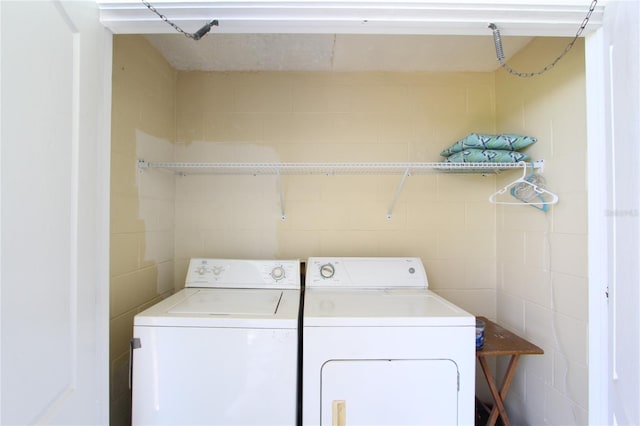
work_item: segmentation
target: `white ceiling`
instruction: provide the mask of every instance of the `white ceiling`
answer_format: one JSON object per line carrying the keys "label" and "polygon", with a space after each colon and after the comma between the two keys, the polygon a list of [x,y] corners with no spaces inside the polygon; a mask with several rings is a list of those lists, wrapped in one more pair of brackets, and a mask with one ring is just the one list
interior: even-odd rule
{"label": "white ceiling", "polygon": [[[215,34],[215,26],[211,33],[197,42],[179,34],[150,34],[145,36],[168,61],[173,67],[180,70],[225,71],[418,71],[449,72],[468,71],[487,72],[499,68],[491,31],[485,36],[453,35],[429,35],[295,34]],[[507,59],[527,44],[532,37],[501,37]]]}

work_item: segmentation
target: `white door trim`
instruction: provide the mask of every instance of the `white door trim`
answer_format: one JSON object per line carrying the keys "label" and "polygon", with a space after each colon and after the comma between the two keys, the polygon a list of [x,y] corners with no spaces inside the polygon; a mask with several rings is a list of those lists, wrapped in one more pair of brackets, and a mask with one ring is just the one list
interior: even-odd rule
{"label": "white door trim", "polygon": [[[186,2],[154,0],[153,4],[158,10],[187,31],[194,32],[212,19],[218,19],[220,23],[214,32],[230,34],[255,33],[306,34],[420,34],[443,35],[491,35],[487,28],[490,22],[498,23],[503,35],[534,36],[573,36],[576,32],[576,23],[582,22],[590,2],[586,0],[499,0],[488,1],[472,0],[443,1],[423,0],[406,1],[284,0],[275,1],[271,0],[248,2],[241,0]],[[112,31],[119,34],[174,33],[174,29],[161,20],[138,0],[97,0],[101,11],[101,22]],[[598,5],[593,14],[585,34],[600,26],[604,6]]]}
{"label": "white door trim", "polygon": [[586,57],[587,127],[588,213],[588,223],[589,331],[588,357],[589,361],[589,425],[609,424],[608,383],[607,371],[608,359],[608,314],[607,305],[608,259],[607,222],[604,212],[608,202],[607,164],[605,159],[609,156],[606,149],[607,133],[605,119],[606,115],[607,93],[606,83],[609,79],[604,67],[608,60],[605,56],[604,30],[599,30],[594,34],[586,39],[585,49]]}

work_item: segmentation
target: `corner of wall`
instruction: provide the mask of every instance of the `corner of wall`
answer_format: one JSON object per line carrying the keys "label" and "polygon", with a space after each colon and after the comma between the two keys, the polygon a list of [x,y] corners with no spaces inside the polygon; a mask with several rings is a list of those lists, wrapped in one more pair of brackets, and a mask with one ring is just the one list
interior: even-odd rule
{"label": "corner of wall", "polygon": [[174,243],[173,239],[174,205],[173,177],[146,171],[139,173],[136,162],[140,158],[150,161],[169,161],[173,159],[175,134],[175,98],[176,72],[142,35],[115,35],[114,39],[113,62],[111,172],[110,311],[111,425],[130,425],[131,403],[127,380],[129,343],[133,330],[133,316],[172,292],[174,287]]}

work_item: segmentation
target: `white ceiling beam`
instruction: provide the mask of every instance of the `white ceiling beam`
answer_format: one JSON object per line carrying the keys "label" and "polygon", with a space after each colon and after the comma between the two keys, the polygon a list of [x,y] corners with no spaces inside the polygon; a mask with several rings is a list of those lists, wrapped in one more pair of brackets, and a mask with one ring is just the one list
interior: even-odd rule
{"label": "white ceiling beam", "polygon": [[[587,0],[495,0],[488,2],[478,0],[434,1],[427,0],[402,2],[366,0],[360,1],[307,1],[303,0],[273,1],[268,0],[258,1],[229,0],[225,1],[180,1],[150,0],[151,4],[170,20],[188,32],[193,32],[212,19],[219,20],[219,26],[213,28],[212,33],[239,34],[279,33],[284,34],[409,34],[432,35],[487,35],[492,33],[487,27],[489,23],[495,23],[505,36],[574,36],[592,2]],[[153,13],[139,0],[97,0],[101,13],[101,22],[115,34],[150,34],[172,33],[176,31]],[[601,26],[604,5],[598,4],[585,31],[585,35]]]}

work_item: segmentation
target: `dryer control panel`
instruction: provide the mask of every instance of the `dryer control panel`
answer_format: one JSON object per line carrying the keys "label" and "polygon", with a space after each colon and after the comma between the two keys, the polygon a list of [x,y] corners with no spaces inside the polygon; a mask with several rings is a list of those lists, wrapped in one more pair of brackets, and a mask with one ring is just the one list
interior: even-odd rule
{"label": "dryer control panel", "polygon": [[284,289],[300,289],[300,260],[252,260],[230,259],[214,259],[196,258],[191,259],[187,273],[185,287],[212,288],[261,288]]}
{"label": "dryer control panel", "polygon": [[332,288],[356,288],[369,289],[392,288],[428,288],[427,276],[422,261],[418,258],[372,257],[340,257],[336,258],[324,257],[313,257],[308,260],[306,272],[306,285],[309,289],[313,287]]}

